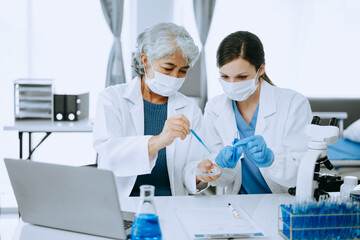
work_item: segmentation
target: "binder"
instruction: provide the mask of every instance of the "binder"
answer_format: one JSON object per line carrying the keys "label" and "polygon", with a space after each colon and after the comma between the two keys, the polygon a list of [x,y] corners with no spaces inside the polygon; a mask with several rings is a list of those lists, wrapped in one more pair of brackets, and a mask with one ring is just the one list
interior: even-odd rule
{"label": "binder", "polygon": [[86,118],[88,118],[89,114],[89,93],[82,93],[84,94],[67,95],[63,95],[55,94],[54,97],[54,117],[55,121],[77,121]]}
{"label": "binder", "polygon": [[74,95],[66,95],[66,111],[67,117],[66,117],[68,121],[76,121],[82,119],[87,118],[89,113],[89,93],[82,93],[84,94]]}
{"label": "binder", "polygon": [[64,121],[66,116],[66,110],[65,95],[55,94],[54,95],[54,118],[53,116],[54,121]]}

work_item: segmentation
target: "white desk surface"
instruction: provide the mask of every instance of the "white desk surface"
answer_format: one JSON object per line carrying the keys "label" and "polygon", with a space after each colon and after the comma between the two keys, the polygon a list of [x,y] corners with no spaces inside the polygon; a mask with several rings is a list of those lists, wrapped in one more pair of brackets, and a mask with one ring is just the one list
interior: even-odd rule
{"label": "white desk surface", "polygon": [[21,132],[92,132],[93,122],[89,119],[81,119],[83,120],[68,122],[70,121],[62,121],[40,120],[19,120],[9,125],[4,126],[3,130],[13,130]]}
{"label": "white desk surface", "polygon": [[[156,197],[155,202],[156,208],[159,216],[161,229],[164,240],[184,240],[189,239],[174,211],[174,207],[183,206],[192,207],[215,206],[226,206],[229,202],[236,208],[241,207],[253,220],[268,237],[264,239],[282,239],[278,233],[278,208],[280,203],[287,203],[295,198],[287,194],[264,194],[262,195],[244,195],[202,196],[174,197]],[[81,240],[89,239],[104,240],[109,238],[104,238],[54,229],[27,224],[20,220],[16,222],[16,226],[14,228],[14,221],[9,223],[5,233],[2,227],[2,236],[1,240],[7,240],[11,239],[18,240],[41,239],[54,239],[52,240],[63,239]],[[140,199],[138,198],[121,198],[121,206],[123,210],[136,212]],[[7,233],[12,230],[12,234]],[[7,238],[7,236],[12,236],[12,238]]]}

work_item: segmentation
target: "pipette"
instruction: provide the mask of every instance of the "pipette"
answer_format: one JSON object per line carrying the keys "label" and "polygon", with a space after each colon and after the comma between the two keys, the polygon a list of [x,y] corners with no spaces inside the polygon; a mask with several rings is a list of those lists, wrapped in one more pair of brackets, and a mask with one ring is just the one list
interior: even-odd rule
{"label": "pipette", "polygon": [[211,152],[208,148],[196,133],[191,129],[190,130],[190,131],[202,145],[207,149],[210,154],[211,154]]}

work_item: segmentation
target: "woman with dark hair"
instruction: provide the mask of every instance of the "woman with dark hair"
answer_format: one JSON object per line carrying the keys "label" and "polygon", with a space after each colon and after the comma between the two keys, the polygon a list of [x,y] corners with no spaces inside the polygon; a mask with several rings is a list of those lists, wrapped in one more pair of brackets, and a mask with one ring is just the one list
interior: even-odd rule
{"label": "woman with dark hair", "polygon": [[226,192],[230,194],[254,194],[286,192],[289,187],[295,186],[299,162],[307,147],[308,137],[304,134],[305,126],[311,121],[312,115],[310,106],[306,97],[292,90],[276,87],[265,73],[265,56],[263,46],[259,38],[255,35],[246,31],[238,31],[227,36],[221,43],[217,51],[217,64],[220,75],[219,80],[225,93],[209,100],[206,106],[204,118],[208,143],[212,151],[218,153],[215,162],[222,167],[235,169],[236,176],[229,181]]}

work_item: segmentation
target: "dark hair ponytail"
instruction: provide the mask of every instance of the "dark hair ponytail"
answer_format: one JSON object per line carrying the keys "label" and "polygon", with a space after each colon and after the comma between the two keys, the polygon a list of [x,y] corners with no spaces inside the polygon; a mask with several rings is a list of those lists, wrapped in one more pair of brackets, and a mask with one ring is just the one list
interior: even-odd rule
{"label": "dark hair ponytail", "polygon": [[[217,65],[220,69],[224,65],[240,57],[247,61],[251,64],[255,66],[257,72],[262,64],[265,64],[265,55],[264,51],[263,46],[260,40],[255,34],[245,31],[239,31],[231,34],[226,37],[220,44],[217,50]],[[261,77],[270,84],[274,85],[265,72]]]}

